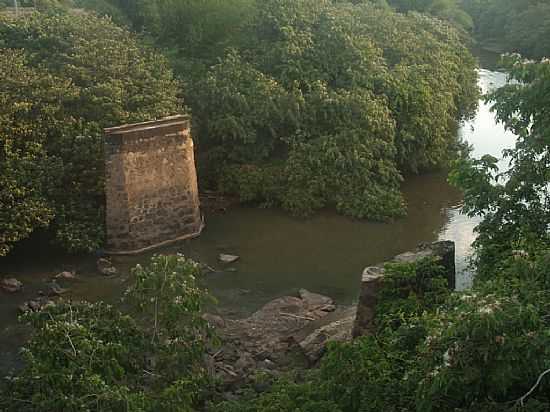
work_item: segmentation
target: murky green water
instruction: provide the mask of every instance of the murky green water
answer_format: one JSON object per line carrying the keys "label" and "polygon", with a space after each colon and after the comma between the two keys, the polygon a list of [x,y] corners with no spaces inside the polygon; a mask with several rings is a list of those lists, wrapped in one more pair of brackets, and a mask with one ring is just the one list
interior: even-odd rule
{"label": "murky green water", "polygon": [[[338,302],[344,304],[350,303],[357,298],[360,275],[364,267],[387,259],[401,252],[413,249],[418,243],[446,239],[455,240],[457,247],[457,267],[461,273],[457,283],[459,288],[466,288],[471,282],[466,266],[476,222],[460,214],[461,194],[447,184],[445,173],[410,177],[403,186],[408,204],[408,217],[387,224],[358,221],[337,215],[331,211],[324,211],[307,220],[295,219],[279,211],[249,208],[235,208],[226,213],[207,217],[207,227],[201,237],[160,251],[164,253],[181,252],[202,262],[217,270],[228,269],[217,262],[218,253],[238,254],[242,258],[228,270],[206,274],[206,282],[211,291],[216,295],[225,311],[237,315],[248,313],[275,297],[294,292],[301,287],[331,296]],[[18,277],[26,286],[22,293],[12,295],[0,294],[0,374],[15,362],[18,347],[26,332],[15,322],[18,304],[36,296],[37,290],[46,290],[46,281],[61,270],[76,270],[80,279],[62,284],[71,288],[70,296],[75,299],[102,300],[116,302],[127,283],[129,267],[146,260],[148,256],[115,258],[115,262],[122,272],[121,276],[106,279],[95,273],[95,257],[52,256],[50,252],[37,250],[0,261],[0,275]],[[472,122],[464,125],[459,133],[474,146],[474,155],[489,153],[498,157],[502,149],[513,145],[514,137],[495,124],[494,117],[481,101],[478,115]],[[480,84],[484,91],[504,83],[506,76],[497,72],[480,70]]]}

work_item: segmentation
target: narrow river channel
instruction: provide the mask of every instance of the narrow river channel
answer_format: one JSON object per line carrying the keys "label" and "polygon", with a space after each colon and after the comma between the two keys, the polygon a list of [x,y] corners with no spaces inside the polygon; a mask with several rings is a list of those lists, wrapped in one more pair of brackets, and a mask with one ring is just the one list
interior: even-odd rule
{"label": "narrow river channel", "polygon": [[[461,197],[459,192],[448,184],[444,172],[408,178],[403,187],[408,204],[408,217],[387,224],[359,221],[340,216],[330,211],[322,212],[307,220],[293,218],[276,210],[237,207],[221,215],[208,216],[206,229],[200,238],[160,251],[165,254],[179,252],[221,270],[217,257],[219,253],[237,254],[242,258],[228,270],[206,274],[206,284],[219,301],[219,306],[227,314],[238,316],[251,312],[274,297],[292,293],[301,287],[330,296],[341,304],[351,304],[357,297],[360,274],[364,267],[387,259],[401,252],[413,249],[418,243],[446,239],[455,241],[457,248],[458,288],[467,288],[471,283],[467,262],[476,222],[460,213]],[[63,285],[71,288],[70,298],[77,299],[117,301],[128,281],[130,267],[146,260],[148,256],[117,258],[115,262],[122,272],[121,276],[106,279],[95,273],[95,257],[78,257],[52,256],[50,252],[38,250],[27,251],[0,261],[0,275],[17,277],[25,284],[24,292],[14,295],[0,294],[0,375],[16,363],[18,348],[27,331],[16,323],[17,305],[36,296],[37,290],[45,290],[46,281],[61,270],[77,270],[78,280]],[[481,102],[478,113],[474,120],[463,125],[460,130],[461,136],[473,146],[475,157],[486,153],[500,158],[502,149],[513,146],[515,137],[497,124],[488,106]],[[479,73],[479,81],[483,91],[502,85],[507,78],[502,73],[481,69]]]}

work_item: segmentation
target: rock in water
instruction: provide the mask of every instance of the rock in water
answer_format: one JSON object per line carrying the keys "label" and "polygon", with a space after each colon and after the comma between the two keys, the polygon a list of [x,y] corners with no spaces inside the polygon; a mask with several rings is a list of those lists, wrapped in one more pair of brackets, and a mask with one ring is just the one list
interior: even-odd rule
{"label": "rock in water", "polygon": [[109,259],[105,258],[99,258],[97,262],[97,268],[100,273],[106,276],[109,276],[116,275],[118,272],[116,268]]}
{"label": "rock in water", "polygon": [[309,291],[305,289],[300,289],[299,294],[300,298],[304,301],[309,310],[323,310],[329,312],[334,310],[335,308],[333,300],[329,297],[315,293]]}
{"label": "rock in water", "polygon": [[228,263],[226,264],[233,263],[239,259],[240,257],[236,255],[224,254],[220,254],[219,256],[219,260],[223,263]]}
{"label": "rock in water", "polygon": [[225,327],[225,323],[224,319],[220,316],[214,314],[206,313],[202,315],[202,318],[207,321],[210,325],[211,326],[220,329]]}
{"label": "rock in water", "polygon": [[5,278],[0,281],[0,288],[5,291],[7,292],[14,293],[19,291],[22,289],[23,285],[21,282],[14,278]]}
{"label": "rock in water", "polygon": [[71,280],[76,278],[76,275],[74,271],[63,271],[54,276],[55,279],[60,279]]}
{"label": "rock in water", "polygon": [[55,280],[50,284],[49,291],[49,296],[59,296],[69,291],[69,289],[65,288],[63,288],[57,284]]}
{"label": "rock in water", "polygon": [[19,310],[21,313],[32,312],[37,312],[43,309],[55,304],[52,300],[44,297],[38,297],[38,298],[28,301],[19,306]]}

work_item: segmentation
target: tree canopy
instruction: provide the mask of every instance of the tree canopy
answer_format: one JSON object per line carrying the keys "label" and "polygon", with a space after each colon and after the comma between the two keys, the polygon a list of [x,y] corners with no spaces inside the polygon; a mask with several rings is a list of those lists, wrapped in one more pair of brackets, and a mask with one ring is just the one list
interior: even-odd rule
{"label": "tree canopy", "polygon": [[6,254],[13,244],[29,235],[39,227],[49,228],[56,242],[68,250],[94,250],[101,246],[104,236],[103,216],[104,212],[103,127],[162,117],[182,111],[179,85],[174,79],[165,59],[151,49],[139,43],[135,36],[106,19],[84,14],[75,15],[35,13],[19,20],[0,15],[0,70],[1,74],[0,141],[1,148],[0,179],[0,255]]}
{"label": "tree canopy", "polygon": [[550,36],[550,3],[545,0],[388,0],[388,3],[400,11],[405,12],[413,10],[427,13],[448,21],[472,33],[481,46],[499,52],[518,52],[527,57],[534,58],[539,58],[550,55],[550,46],[547,40]]}
{"label": "tree canopy", "polygon": [[494,48],[501,52],[517,52],[529,58],[539,58],[550,55],[550,44],[548,40],[550,36],[550,3],[545,0],[462,0],[464,10],[472,16],[475,26],[474,33],[481,43]]}
{"label": "tree canopy", "polygon": [[341,212],[358,217],[385,219],[401,215],[405,209],[399,186],[402,173],[436,168],[447,162],[455,143],[456,122],[474,112],[477,99],[475,62],[463,44],[465,39],[448,24],[418,14],[402,15],[370,2],[268,0],[261,2],[246,0],[192,2],[180,0],[128,4],[113,0],[127,15],[135,28],[152,35],[156,42],[167,49],[185,85],[184,95],[193,112],[202,183],[229,193],[237,193],[243,201],[253,201],[279,205],[293,213],[305,214],[325,206],[334,206]]}
{"label": "tree canopy", "polygon": [[[126,24],[163,49],[181,80],[182,88],[174,79],[165,59],[131,34],[105,18],[58,9],[18,19],[4,16],[0,21],[0,35],[3,53],[14,53],[19,57],[2,62],[12,85],[5,81],[3,134],[6,153],[3,202],[21,213],[14,220],[3,219],[2,252],[40,227],[47,227],[55,236],[55,241],[69,250],[93,250],[101,245],[103,234],[103,186],[102,127],[155,118],[183,110],[178,96],[183,96],[192,110],[202,186],[238,195],[242,201],[278,205],[300,216],[329,205],[350,216],[383,220],[402,215],[406,208],[399,188],[403,174],[441,167],[454,155],[457,123],[474,112],[478,95],[474,60],[466,48],[461,34],[447,23],[420,14],[400,15],[380,3],[300,0],[245,0],[217,1],[160,0],[130,3],[120,0],[77,0],[75,6],[95,9],[98,14],[108,14],[121,24]],[[27,109],[24,132],[18,124],[23,108]],[[48,109],[45,115],[35,118],[37,111]],[[21,163],[37,160],[30,169]],[[30,138],[19,138],[21,133],[30,133]],[[34,148],[18,147],[25,142]],[[35,84],[23,80],[27,75]]]}
{"label": "tree canopy", "polygon": [[444,164],[454,144],[457,121],[473,112],[477,99],[476,76],[473,59],[463,45],[460,36],[449,26],[420,15],[404,16],[366,4],[302,1],[264,1],[243,46],[231,50],[202,76],[186,80],[187,100],[192,108],[197,126],[196,133],[204,155],[213,160],[205,163],[220,165],[221,188],[230,192],[238,191],[245,200],[255,199],[278,203],[297,214],[334,204],[340,211],[353,216],[380,219],[399,215],[403,204],[399,188],[402,172],[431,169]]}

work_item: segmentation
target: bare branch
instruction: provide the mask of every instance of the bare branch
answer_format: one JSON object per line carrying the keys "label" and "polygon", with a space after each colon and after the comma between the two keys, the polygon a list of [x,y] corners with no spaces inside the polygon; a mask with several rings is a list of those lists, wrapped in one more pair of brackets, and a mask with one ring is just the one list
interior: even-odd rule
{"label": "bare branch", "polygon": [[519,403],[523,408],[525,399],[531,395],[536,389],[540,384],[544,376],[550,373],[550,369],[548,369],[539,375],[539,376],[536,382],[530,390],[525,394],[514,402]]}

